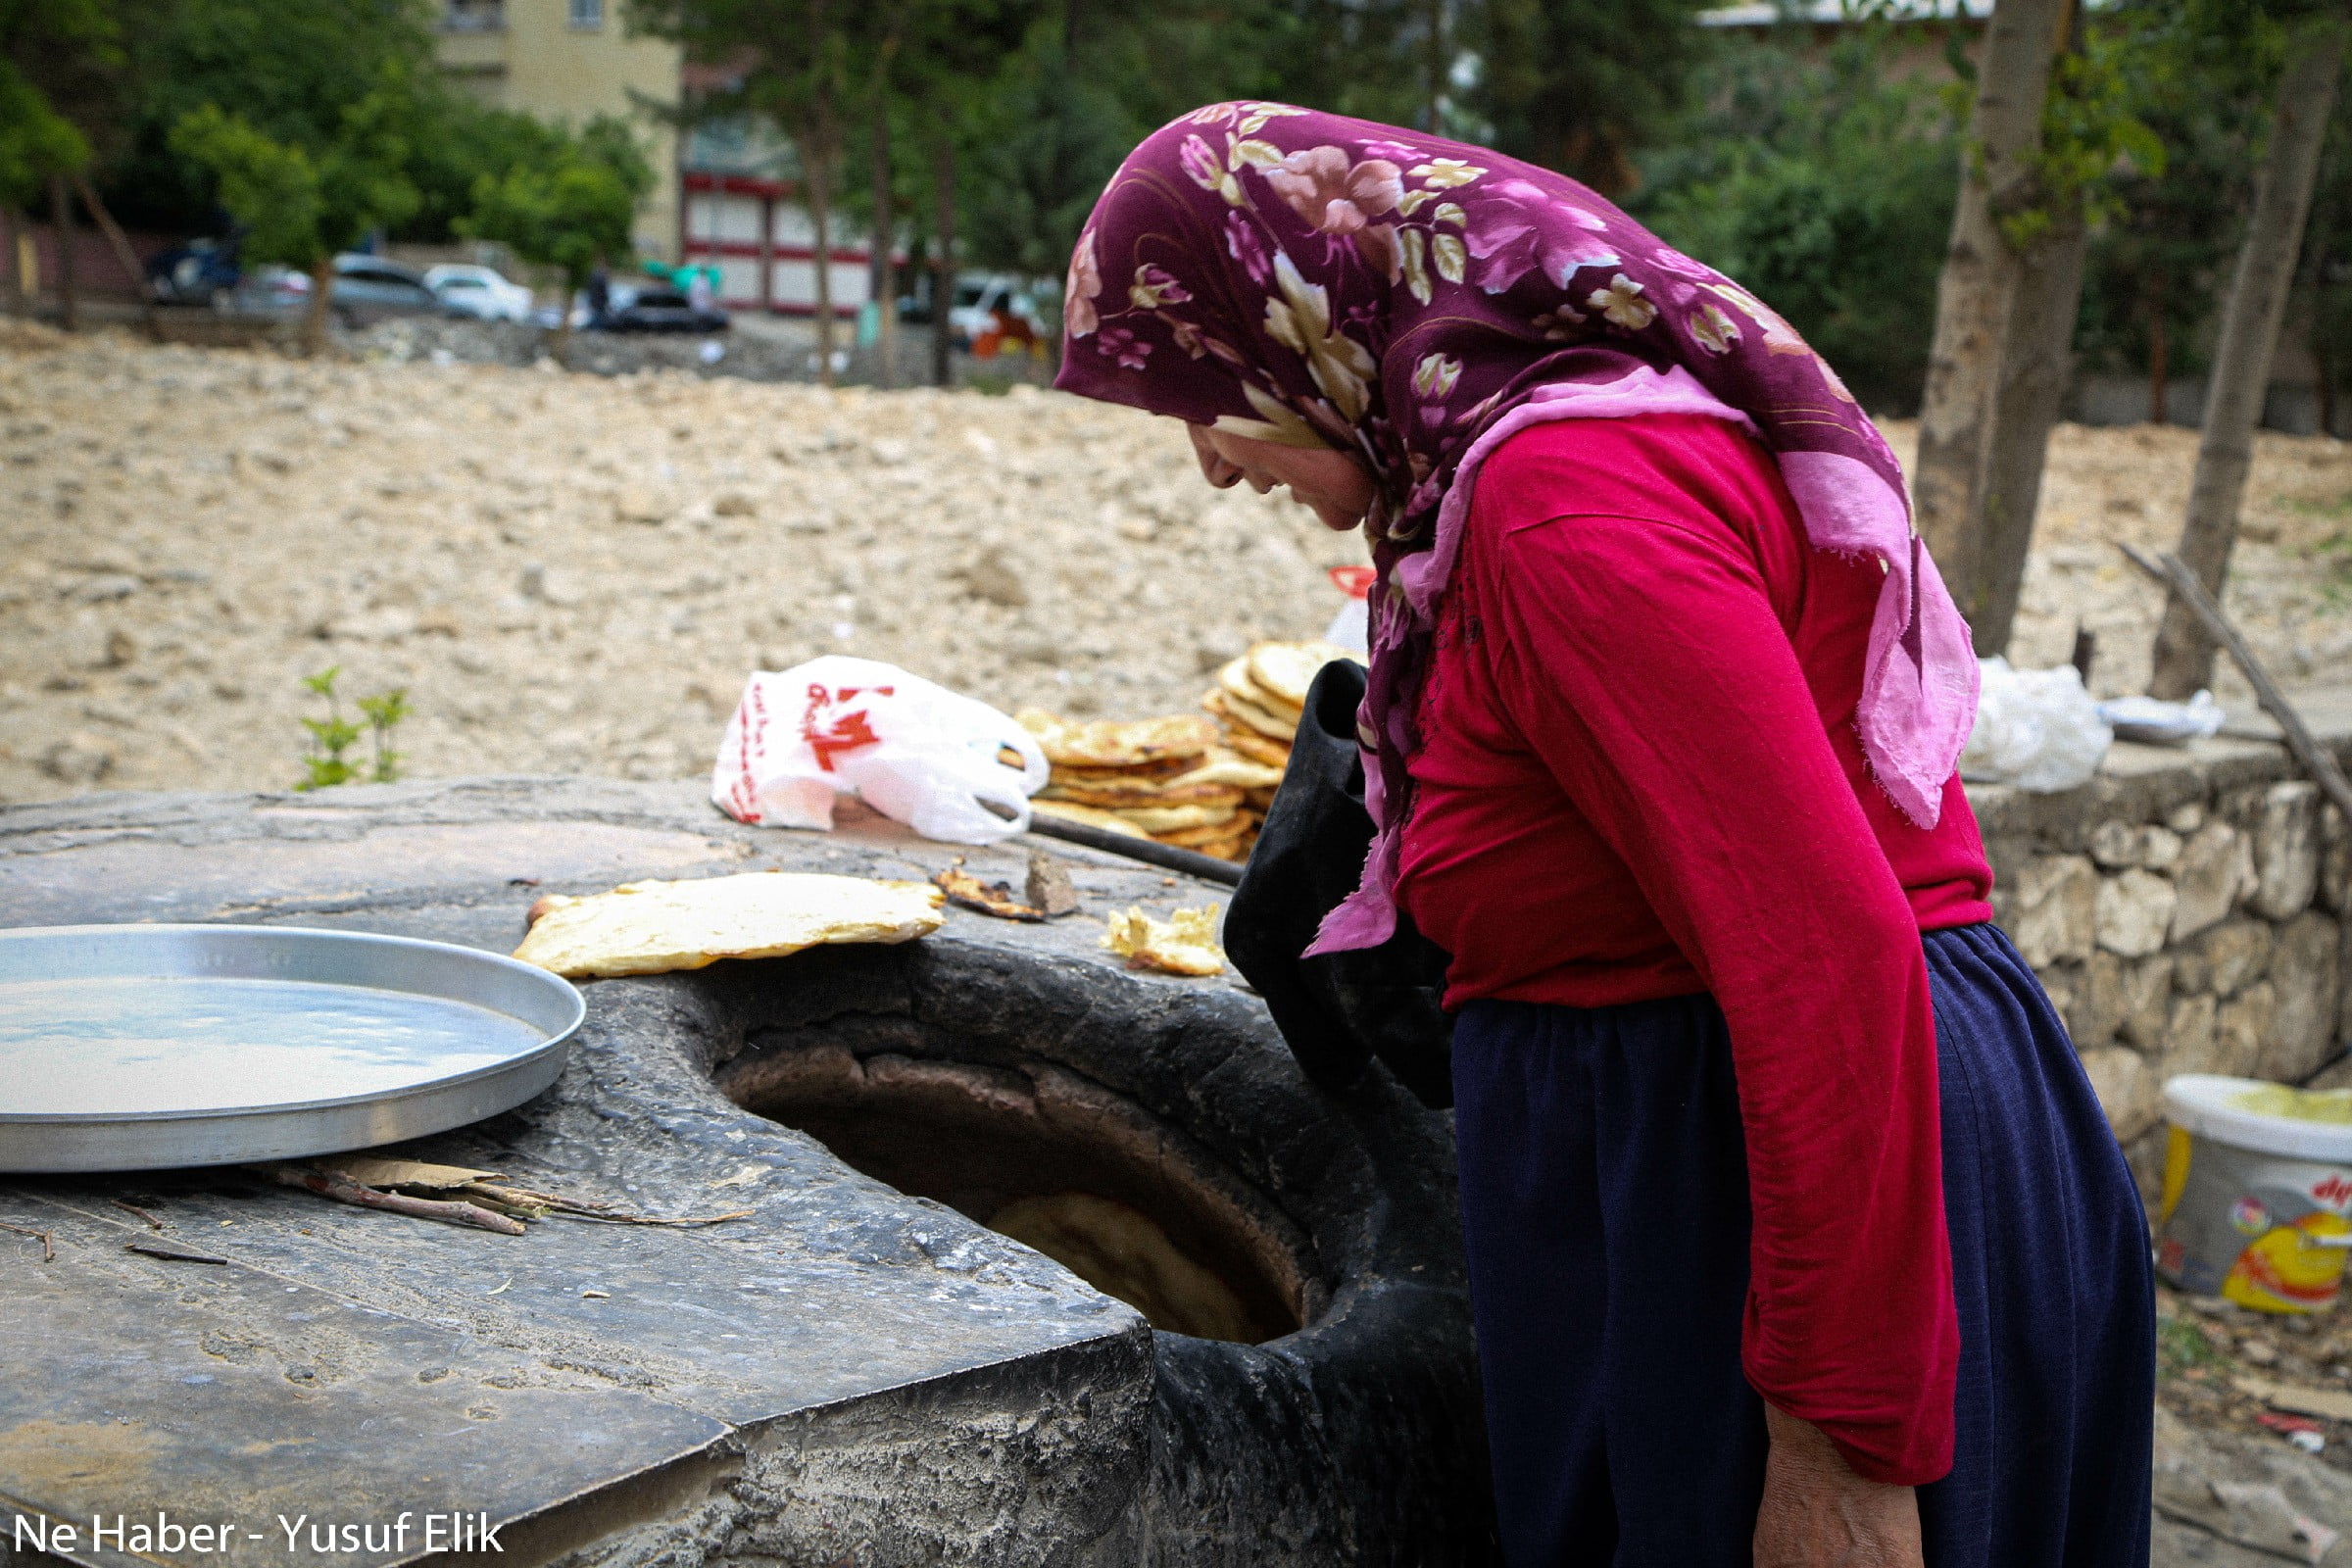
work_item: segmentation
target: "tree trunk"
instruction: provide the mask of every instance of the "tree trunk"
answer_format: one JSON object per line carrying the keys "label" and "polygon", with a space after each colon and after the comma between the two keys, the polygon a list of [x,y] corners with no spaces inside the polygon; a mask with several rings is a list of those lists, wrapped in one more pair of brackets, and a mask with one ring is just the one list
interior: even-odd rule
{"label": "tree trunk", "polygon": [[2336,435],[2336,399],[2335,368],[2332,350],[2325,325],[2325,284],[2315,295],[2313,308],[2314,321],[2311,348],[2317,373],[2316,388],[2320,433],[2331,437]]}
{"label": "tree trunk", "polygon": [[2149,423],[2163,425],[2169,422],[2169,361],[2167,329],[2164,312],[2164,298],[2161,276],[2151,276],[2146,295],[2150,313]]}
{"label": "tree trunk", "polygon": [[897,306],[893,245],[894,218],[892,202],[887,82],[878,81],[875,88],[871,150],[872,157],[873,214],[868,239],[869,259],[869,295],[878,310],[876,346],[878,365],[875,384],[887,388],[895,385]]}
{"label": "tree trunk", "polygon": [[1976,606],[1970,624],[1981,653],[2004,652],[2011,636],[2032,541],[2050,430],[2059,417],[2073,371],[2072,340],[2082,289],[2088,231],[2079,197],[2021,254],[1984,453]]}
{"label": "tree trunk", "polygon": [[144,270],[128,239],[84,175],[76,174],[74,179],[75,189],[94,221],[102,231],[139,301],[142,323],[150,339],[159,337],[153,293],[147,286]]}
{"label": "tree trunk", "polygon": [[942,388],[953,386],[953,327],[949,317],[955,301],[955,149],[947,128],[942,126],[934,151],[934,193],[936,202],[931,355],[933,383]]}
{"label": "tree trunk", "polygon": [[67,331],[78,331],[77,292],[74,257],[74,224],[66,178],[62,175],[54,174],[49,177],[49,194],[57,250],[57,284],[62,324]]}
{"label": "tree trunk", "polygon": [[[2218,602],[2222,595],[2251,458],[2252,436],[2262,413],[2269,375],[2336,87],[2345,35],[2340,12],[2305,24],[2289,43],[2268,148],[2258,174],[2254,208],[2225,309],[2205,405],[2198,458],[2180,542],[2175,552]],[[2151,692],[2161,698],[2184,699],[2211,683],[2215,647],[2192,610],[2169,598],[2156,639]]]}
{"label": "tree trunk", "polygon": [[800,149],[800,170],[809,201],[809,224],[816,232],[816,380],[819,385],[833,385],[833,152],[827,127],[813,122],[813,133]]}
{"label": "tree trunk", "polygon": [[558,366],[565,369],[570,368],[568,356],[572,338],[574,302],[580,295],[588,279],[584,276],[574,276],[567,271],[564,277],[563,291],[558,306],[558,319],[550,349],[550,356]]}
{"label": "tree trunk", "polygon": [[[1993,506],[1987,456],[1994,440],[2006,351],[2018,341],[2014,326],[2026,262],[2001,232],[2000,218],[2030,209],[2038,194],[2034,169],[2054,57],[2073,21],[2076,0],[1999,0],[1987,28],[1963,154],[1963,175],[1938,289],[1936,319],[1920,421],[1919,449],[1912,479],[1918,529],[1985,653],[1997,650],[1978,622],[1986,599],[1985,518]],[[1996,504],[2013,514],[2017,497]]]}
{"label": "tree trunk", "polygon": [[333,257],[327,254],[315,261],[310,270],[311,292],[302,328],[301,339],[304,354],[311,358],[322,357],[326,347],[326,326],[335,275]]}

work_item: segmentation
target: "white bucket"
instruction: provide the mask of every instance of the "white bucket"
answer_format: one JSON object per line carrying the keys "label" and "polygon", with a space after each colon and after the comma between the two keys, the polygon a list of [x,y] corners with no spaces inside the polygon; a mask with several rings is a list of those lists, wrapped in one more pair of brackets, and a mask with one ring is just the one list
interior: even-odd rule
{"label": "white bucket", "polygon": [[2170,1133],[2159,1223],[2158,1271],[2179,1288],[2273,1313],[2308,1313],[2331,1308],[2338,1297],[2352,1232],[2352,1094],[2314,1095],[2256,1080],[2211,1075],[2183,1075],[2169,1080],[2163,1093]]}

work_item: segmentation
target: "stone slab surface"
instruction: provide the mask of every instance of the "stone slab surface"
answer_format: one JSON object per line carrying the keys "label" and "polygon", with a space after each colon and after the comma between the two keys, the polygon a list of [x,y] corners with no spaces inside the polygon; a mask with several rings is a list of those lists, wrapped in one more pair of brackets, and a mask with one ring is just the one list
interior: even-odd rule
{"label": "stone slab surface", "polygon": [[[155,1509],[268,1532],[278,1512],[389,1524],[402,1510],[486,1512],[514,1563],[639,1532],[741,1528],[749,1490],[787,1510],[814,1453],[830,1455],[833,1509],[853,1532],[892,1500],[873,1470],[920,1461],[940,1473],[906,1496],[910,1560],[958,1532],[956,1561],[1067,1561],[1111,1519],[1135,1472],[1152,1379],[1150,1339],[1136,1314],[1020,1246],[851,1171],[807,1137],[733,1107],[691,1061],[645,1046],[686,996],[656,979],[592,983],[589,1022],[558,1088],[510,1115],[406,1148],[418,1156],[496,1167],[658,1215],[751,1210],[744,1218],[692,1231],[545,1222],[513,1239],[349,1208],[220,1171],[0,1182],[0,1220],[55,1233],[55,1263],[27,1237],[0,1236],[0,1502],[57,1521]],[[336,791],[332,797],[106,797],[0,811],[0,924],[196,919],[339,926],[511,949],[538,894],[769,866],[923,877],[964,853],[977,870],[1018,878],[1022,845],[969,852],[915,841],[870,816],[835,836],[750,830],[718,816],[692,788],[583,780],[488,780]],[[1105,966],[1099,917],[1021,927],[956,910],[937,939]],[[1203,903],[1219,891],[1058,844],[1090,908]],[[149,1550],[146,1562],[396,1562],[421,1554],[416,1538],[320,1555],[250,1542],[229,1559]],[[226,1255],[225,1267],[162,1261],[122,1250],[151,1233],[118,1199],[156,1212],[169,1240]],[[1230,992],[1230,986],[1121,975],[1124,984]],[[114,1566],[85,1541],[60,1556]]]}

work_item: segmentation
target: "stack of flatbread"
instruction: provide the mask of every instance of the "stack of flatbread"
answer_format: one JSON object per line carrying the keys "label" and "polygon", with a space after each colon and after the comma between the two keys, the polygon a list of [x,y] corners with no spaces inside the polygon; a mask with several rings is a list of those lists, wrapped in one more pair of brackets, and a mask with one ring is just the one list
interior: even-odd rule
{"label": "stack of flatbread", "polygon": [[1175,715],[1128,721],[1071,721],[1036,709],[1014,715],[1037,738],[1053,768],[1049,784],[1032,800],[1033,810],[1230,859],[1245,858],[1262,815],[1262,804],[1280,782],[1281,768],[1252,759],[1221,744],[1218,726],[1200,715]]}
{"label": "stack of flatbread", "polygon": [[1074,721],[1027,709],[1015,717],[1036,736],[1052,766],[1051,783],[1031,802],[1034,810],[1227,858],[1245,859],[1281,780],[1310,684],[1325,662],[1355,656],[1327,642],[1260,642],[1226,664],[1201,704],[1211,717],[1177,715],[1129,721]]}
{"label": "stack of flatbread", "polygon": [[1310,684],[1323,665],[1335,660],[1355,658],[1348,651],[1325,642],[1268,642],[1259,643],[1219,669],[1216,685],[1202,698],[1202,705],[1220,725],[1225,747],[1279,771],[1286,766]]}

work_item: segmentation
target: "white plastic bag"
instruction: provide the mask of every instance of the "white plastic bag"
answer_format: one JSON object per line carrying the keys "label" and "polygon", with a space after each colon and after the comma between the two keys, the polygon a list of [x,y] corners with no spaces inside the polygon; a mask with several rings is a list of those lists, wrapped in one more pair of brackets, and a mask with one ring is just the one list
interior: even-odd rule
{"label": "white plastic bag", "polygon": [[2114,737],[2083,686],[2079,671],[2069,664],[2046,670],[2014,670],[2002,657],[1981,660],[1982,689],[1974,727],[1959,763],[1965,777],[2006,783],[2034,792],[2058,792],[2078,787],[2091,779]]}
{"label": "white plastic bag", "polygon": [[2099,717],[2113,728],[2119,738],[2142,743],[2180,745],[2194,739],[2209,738],[2219,731],[2227,716],[2210,692],[2201,689],[2186,703],[2170,702],[2143,696],[2125,697],[2098,704]]}
{"label": "white plastic bag", "polygon": [[[827,655],[779,673],[754,672],[723,737],[712,776],[712,799],[723,810],[747,823],[831,830],[835,796],[849,792],[926,838],[967,844],[988,844],[1027,829],[1029,796],[1048,782],[1050,767],[1036,740],[1009,716],[884,662]],[[1006,765],[1004,751],[1018,755],[1020,767]]]}

